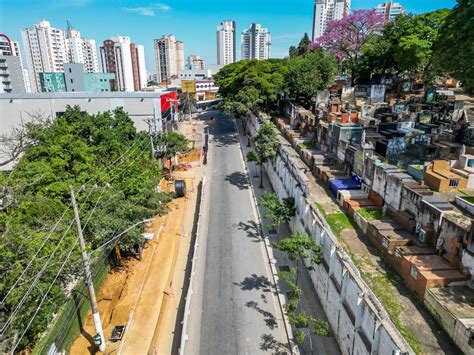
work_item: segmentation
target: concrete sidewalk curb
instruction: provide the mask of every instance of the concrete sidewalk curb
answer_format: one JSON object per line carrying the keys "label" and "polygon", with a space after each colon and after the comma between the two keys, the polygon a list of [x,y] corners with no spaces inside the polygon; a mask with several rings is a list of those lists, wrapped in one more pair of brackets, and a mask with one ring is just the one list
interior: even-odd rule
{"label": "concrete sidewalk curb", "polygon": [[[276,265],[276,260],[274,257],[272,248],[268,236],[263,227],[263,220],[258,208],[258,204],[252,180],[253,179],[249,178],[251,193],[258,219],[260,232],[263,238],[268,261],[272,274],[273,281],[277,292],[277,297],[282,315],[289,346],[291,354],[300,354],[298,347],[293,345],[293,332],[287,316],[283,307],[286,303],[285,297],[281,291],[278,283],[279,279],[278,272]],[[246,162],[243,146],[242,137],[240,133],[240,130],[234,117],[233,120],[237,134],[239,138],[239,145],[246,173],[250,178],[250,173],[247,161]]]}
{"label": "concrete sidewalk curb", "polygon": [[[196,211],[197,215],[196,234],[194,240],[194,248],[192,249],[191,268],[188,289],[185,297],[186,301],[185,302],[184,313],[182,323],[181,342],[180,340],[179,355],[185,355],[185,350],[186,342],[188,339],[187,330],[191,299],[193,292],[193,284],[195,271],[195,267],[197,259],[197,249],[199,245],[199,235],[200,229],[201,213],[202,201],[204,197],[204,188],[206,180],[204,174],[198,187],[198,193],[196,201],[197,205]],[[200,195],[199,193],[200,188]]]}

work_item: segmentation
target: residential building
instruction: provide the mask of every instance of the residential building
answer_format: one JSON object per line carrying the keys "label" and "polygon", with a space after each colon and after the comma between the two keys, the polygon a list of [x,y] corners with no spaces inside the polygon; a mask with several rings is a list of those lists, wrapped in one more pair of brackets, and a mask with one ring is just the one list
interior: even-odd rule
{"label": "residential building", "polygon": [[193,96],[195,100],[199,102],[199,101],[212,100],[216,99],[217,93],[219,88],[215,84],[214,80],[212,78],[208,78],[204,80],[195,80],[189,79],[181,80],[181,88],[183,93],[188,93]]}
{"label": "residential building", "polygon": [[187,62],[186,69],[191,69],[189,70],[195,69],[200,70],[204,70],[205,66],[205,63],[203,59],[198,55],[191,54],[187,59]]}
{"label": "residential building", "polygon": [[51,27],[50,22],[43,20],[38,22],[32,27],[23,29],[21,32],[26,55],[32,91],[40,91],[39,73],[44,72],[62,72],[64,63],[68,62],[67,47],[65,34],[63,30]]}
{"label": "residential building", "polygon": [[158,77],[161,82],[167,81],[172,78],[178,76],[179,72],[184,69],[184,45],[182,41],[177,41],[174,35],[164,35],[159,39],[154,39],[155,57],[156,69]]}
{"label": "residential building", "polygon": [[118,91],[139,91],[147,85],[146,72],[143,46],[131,43],[130,37],[116,35],[107,40],[105,40],[100,48],[101,64],[103,72],[116,74],[114,89]]}
{"label": "residential building", "polygon": [[0,55],[0,93],[19,93],[26,92],[26,87],[23,74],[23,69],[20,57],[12,55]]}
{"label": "residential building", "polygon": [[403,5],[397,2],[385,2],[381,4],[378,4],[375,8],[376,13],[384,16],[387,21],[391,21],[393,20],[399,15],[404,13]]}
{"label": "residential building", "polygon": [[217,46],[217,64],[221,65],[225,65],[236,62],[236,25],[235,21],[222,21],[217,28],[216,36]]}
{"label": "residential building", "polygon": [[351,0],[315,0],[314,7],[313,23],[312,40],[314,41],[318,38],[322,36],[326,28],[328,22],[334,20],[340,19],[346,15],[349,14],[350,10]]}
{"label": "residential building", "polygon": [[15,41],[11,41],[9,37],[8,36],[4,34],[0,34],[0,55],[12,56],[16,56],[21,57],[19,45],[19,42]]}
{"label": "residential building", "polygon": [[64,72],[58,73],[40,73],[41,92],[109,92],[114,90],[115,80],[115,73],[86,73],[84,64],[80,63],[64,63]]}
{"label": "residential building", "polygon": [[[31,92],[27,69],[24,69],[20,51],[19,42],[10,40],[8,36],[4,34],[0,34],[0,54],[3,69],[0,75],[2,76],[2,88],[3,92]],[[19,70],[21,73],[21,78],[19,75]],[[22,84],[24,88],[20,88]]]}
{"label": "residential building", "polygon": [[84,68],[86,72],[93,73],[99,73],[98,55],[97,54],[96,41],[92,39],[87,39],[81,38],[80,31],[76,30],[72,28],[68,28],[66,35],[66,40],[68,48],[68,54],[69,62],[74,63],[80,63],[84,64]]}
{"label": "residential building", "polygon": [[264,28],[259,24],[253,23],[250,28],[244,31],[241,36],[241,55],[242,59],[251,59],[264,60],[270,58],[271,46],[271,37],[270,33],[268,29]]}

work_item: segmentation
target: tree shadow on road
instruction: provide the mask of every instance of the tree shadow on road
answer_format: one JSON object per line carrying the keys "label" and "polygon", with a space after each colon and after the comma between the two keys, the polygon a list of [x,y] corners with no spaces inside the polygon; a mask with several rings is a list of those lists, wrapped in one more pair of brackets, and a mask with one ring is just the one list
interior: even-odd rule
{"label": "tree shadow on road", "polygon": [[241,190],[244,190],[249,189],[249,182],[247,174],[242,173],[242,172],[237,171],[230,174],[225,177],[225,181],[227,181]]}
{"label": "tree shadow on road", "polygon": [[248,220],[247,223],[243,222],[239,222],[238,226],[238,230],[242,230],[246,232],[248,237],[252,239],[253,239],[254,242],[261,242],[262,240],[259,233],[259,228],[256,222],[252,220]]}
{"label": "tree shadow on road", "polygon": [[267,326],[272,330],[278,327],[278,324],[275,317],[272,313],[265,310],[259,307],[257,302],[253,301],[250,301],[246,303],[247,307],[255,309],[258,312],[264,316],[264,320]]}
{"label": "tree shadow on road", "polygon": [[253,274],[249,277],[246,277],[243,281],[239,282],[240,283],[234,282],[233,284],[241,288],[241,290],[247,291],[254,290],[258,290],[262,289],[265,292],[271,292],[271,288],[272,284],[271,283],[267,277],[262,275],[258,276],[257,274]]}
{"label": "tree shadow on road", "polygon": [[290,348],[288,344],[282,343],[276,340],[273,335],[269,334],[263,334],[261,337],[260,349],[264,351],[272,351],[272,354],[287,354],[291,353]]}

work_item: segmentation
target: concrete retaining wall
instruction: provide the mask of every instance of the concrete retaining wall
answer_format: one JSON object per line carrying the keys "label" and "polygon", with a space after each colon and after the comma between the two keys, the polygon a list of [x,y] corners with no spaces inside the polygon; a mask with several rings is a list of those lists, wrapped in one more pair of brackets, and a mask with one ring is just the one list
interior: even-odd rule
{"label": "concrete retaining wall", "polygon": [[[316,208],[316,199],[311,193],[311,182],[306,173],[308,169],[291,146],[280,136],[281,147],[278,156],[272,161],[265,164],[265,168],[274,189],[279,197],[291,196],[295,199],[296,215],[290,223],[290,227],[293,231],[299,229],[311,235],[322,247],[324,261],[310,273],[313,284],[322,304],[334,334],[343,354],[392,354],[395,350],[413,354],[414,352],[390,320],[388,315],[381,304],[362,279],[359,272],[336,238],[333,234],[324,218]],[[248,128],[252,135],[256,134],[259,124],[257,118],[251,117]]]}

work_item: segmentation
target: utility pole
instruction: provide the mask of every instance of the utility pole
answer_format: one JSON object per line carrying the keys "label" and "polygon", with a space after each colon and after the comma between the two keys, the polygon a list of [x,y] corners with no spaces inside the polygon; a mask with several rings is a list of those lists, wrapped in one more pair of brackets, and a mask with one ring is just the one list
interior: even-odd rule
{"label": "utility pole", "polygon": [[80,246],[84,265],[85,277],[85,281],[88,288],[91,307],[93,318],[94,323],[97,334],[94,339],[98,344],[99,348],[101,352],[105,352],[106,346],[105,340],[104,336],[99,312],[95,294],[94,286],[91,273],[89,256],[87,252],[82,230],[80,218],[74,191],[74,187],[70,186],[70,190],[74,213],[75,218],[77,226],[79,241]]}

